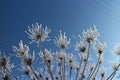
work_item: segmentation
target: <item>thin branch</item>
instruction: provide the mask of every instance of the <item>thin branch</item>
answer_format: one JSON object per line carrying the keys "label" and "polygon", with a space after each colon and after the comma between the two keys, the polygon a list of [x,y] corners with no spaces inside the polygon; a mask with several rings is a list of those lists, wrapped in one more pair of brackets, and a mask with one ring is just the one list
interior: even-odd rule
{"label": "thin branch", "polygon": [[100,54],[96,65],[94,69],[88,79],[90,79],[93,75],[97,68],[99,64],[99,59],[100,61],[101,54]]}
{"label": "thin branch", "polygon": [[84,66],[83,72],[82,72],[80,80],[84,79],[83,78],[83,76],[84,74],[88,63],[90,51],[90,41],[88,44],[88,51],[87,58],[86,62]]}
{"label": "thin branch", "polygon": [[106,80],[109,80],[116,72],[120,66],[120,64],[119,64],[116,70],[114,70]]}
{"label": "thin branch", "polygon": [[52,75],[51,67],[48,63],[46,57],[44,49],[42,46],[42,41],[40,41],[40,46],[42,53],[43,51],[43,57],[44,55],[43,59],[44,57],[44,61],[46,65],[50,75],[52,79],[53,80],[54,80],[53,73]]}
{"label": "thin branch", "polygon": [[[79,75],[80,69],[81,68],[81,65],[83,60],[82,55],[81,55],[81,60],[80,61],[79,67],[77,71],[77,74],[76,74],[76,80],[78,79],[78,75]],[[80,53],[81,54],[81,53]]]}

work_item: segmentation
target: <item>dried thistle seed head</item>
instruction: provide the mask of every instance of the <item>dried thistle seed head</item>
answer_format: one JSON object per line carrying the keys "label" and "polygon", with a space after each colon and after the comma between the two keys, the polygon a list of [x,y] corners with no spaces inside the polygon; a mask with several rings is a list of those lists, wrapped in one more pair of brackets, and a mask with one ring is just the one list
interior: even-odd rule
{"label": "dried thistle seed head", "polygon": [[0,66],[5,67],[7,65],[7,61],[6,58],[1,58],[0,62]]}
{"label": "dried thistle seed head", "polygon": [[85,53],[86,49],[86,42],[82,39],[80,39],[80,41],[76,43],[75,47],[76,51],[78,51],[84,53]]}
{"label": "dried thistle seed head", "polygon": [[24,45],[22,39],[19,44],[19,47],[13,46],[13,51],[17,53],[17,55],[21,57],[22,55],[22,57],[27,55],[29,52],[29,47],[26,45]]}
{"label": "dried thistle seed head", "polygon": [[43,28],[41,23],[40,26],[37,22],[35,25],[32,25],[32,28],[28,27],[28,31],[24,31],[29,35],[28,39],[29,38],[33,41],[31,43],[35,42],[38,43],[40,42],[38,41],[42,41],[42,42],[46,40],[48,37],[49,32],[50,34],[51,29],[47,28],[47,26],[44,28]]}
{"label": "dried thistle seed head", "polygon": [[27,66],[28,65],[32,65],[33,60],[30,58],[27,60],[26,61]]}
{"label": "dried thistle seed head", "polygon": [[56,35],[54,41],[57,46],[63,49],[64,49],[68,47],[70,43],[70,38],[68,41],[66,34],[64,33],[63,35],[62,32],[60,30],[60,34],[59,34],[57,39]]}
{"label": "dried thistle seed head", "polygon": [[24,70],[24,73],[25,75],[29,75],[30,71],[31,70]]}
{"label": "dried thistle seed head", "polygon": [[92,30],[92,28],[91,28],[85,31],[83,31],[83,37],[86,42],[91,43],[93,42],[94,44],[99,36],[99,32],[97,30],[95,24]]}
{"label": "dried thistle seed head", "polygon": [[86,47],[82,47],[81,46],[80,51],[84,53],[86,49]]}
{"label": "dried thistle seed head", "polygon": [[105,52],[106,46],[107,46],[105,42],[104,43],[100,43],[98,40],[98,42],[94,47],[94,49],[98,56],[103,54]]}

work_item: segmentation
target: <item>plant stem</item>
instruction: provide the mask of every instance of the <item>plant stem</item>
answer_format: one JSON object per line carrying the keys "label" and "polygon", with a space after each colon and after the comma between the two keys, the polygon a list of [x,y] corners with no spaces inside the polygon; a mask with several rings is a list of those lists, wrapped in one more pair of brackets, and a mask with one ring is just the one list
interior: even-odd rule
{"label": "plant stem", "polygon": [[78,75],[80,71],[81,66],[83,59],[81,54],[81,59],[78,70],[77,69],[76,80],[78,79]]}
{"label": "plant stem", "polygon": [[37,80],[39,80],[39,78],[33,69],[32,65],[29,65],[29,66]]}
{"label": "plant stem", "polygon": [[96,65],[93,71],[89,77],[88,79],[90,79],[93,75],[97,68],[99,64],[99,59],[100,61],[101,54],[100,54]]}
{"label": "plant stem", "polygon": [[96,77],[97,74],[99,70],[100,66],[100,64],[99,64],[95,74],[93,78]]}
{"label": "plant stem", "polygon": [[71,74],[72,76],[72,70],[70,66],[70,80],[71,80],[71,76],[72,78]]}
{"label": "plant stem", "polygon": [[[65,80],[66,75],[66,71],[65,60],[65,54],[64,57],[64,80]],[[64,51],[64,50],[63,49],[63,51]]]}
{"label": "plant stem", "polygon": [[44,61],[46,65],[50,75],[52,79],[53,80],[54,80],[53,73],[52,75],[51,67],[48,63],[46,57],[44,49],[42,46],[42,41],[40,41],[40,46],[42,53],[43,51],[43,57],[44,55],[43,59],[44,57]]}
{"label": "plant stem", "polygon": [[[118,65],[117,69],[115,70],[110,75],[106,80],[109,80],[111,77],[113,78],[114,77],[113,75],[115,74],[119,67],[120,67],[120,64]],[[113,76],[113,77],[112,76]]]}
{"label": "plant stem", "polygon": [[82,72],[80,80],[84,79],[83,78],[83,76],[85,72],[87,65],[89,59],[90,49],[90,41],[88,44],[88,51],[87,58],[86,62],[84,66],[83,72]]}

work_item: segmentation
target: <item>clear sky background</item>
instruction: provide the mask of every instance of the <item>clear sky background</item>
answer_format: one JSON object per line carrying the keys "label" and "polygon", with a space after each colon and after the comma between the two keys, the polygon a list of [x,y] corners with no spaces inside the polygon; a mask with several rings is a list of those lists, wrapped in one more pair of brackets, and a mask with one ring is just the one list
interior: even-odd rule
{"label": "clear sky background", "polygon": [[[76,35],[81,35],[84,28],[85,29],[91,27],[92,27],[94,23],[96,25],[99,32],[100,32],[100,36],[99,38],[101,42],[106,42],[107,44],[107,49],[105,52],[105,57],[104,61],[105,61],[104,65],[109,66],[108,62],[115,59],[114,55],[111,54],[111,50],[113,49],[114,45],[120,42],[120,1],[118,0],[0,0],[0,49],[6,53],[15,54],[12,50],[12,46],[14,45],[18,45],[18,42],[23,39],[24,43],[29,44],[29,41],[31,41],[27,38],[28,36],[25,32],[25,30],[29,29],[27,27],[28,25],[31,26],[31,24],[35,24],[37,22],[41,24],[44,26],[48,25],[47,26],[52,29],[50,36],[53,40],[54,36],[58,35],[59,31],[62,30],[62,31],[67,33],[68,37],[70,37],[73,45],[75,44],[75,41],[73,37],[71,36]],[[45,47],[49,48],[49,50],[52,46],[54,52],[56,48],[56,47],[52,41],[52,45],[46,45]],[[36,48],[36,43],[34,46],[34,43],[32,47],[32,45],[30,45],[31,49],[32,50]],[[49,42],[44,43],[47,44],[49,44]],[[13,58],[13,60],[17,60],[15,59]]]}

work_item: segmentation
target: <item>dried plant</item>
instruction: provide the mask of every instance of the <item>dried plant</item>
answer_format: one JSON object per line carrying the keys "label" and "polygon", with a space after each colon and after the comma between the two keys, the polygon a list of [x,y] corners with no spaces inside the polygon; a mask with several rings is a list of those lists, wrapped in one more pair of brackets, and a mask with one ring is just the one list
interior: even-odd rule
{"label": "dried plant", "polygon": [[[20,58],[21,62],[20,70],[23,74],[25,76],[30,80],[112,80],[115,76],[117,72],[120,68],[120,63],[114,63],[110,66],[112,66],[112,70],[111,74],[107,75],[106,75],[106,71],[102,64],[106,47],[106,43],[101,43],[98,38],[99,38],[99,33],[95,25],[94,26],[93,28],[90,28],[86,30],[83,30],[82,36],[77,38],[80,40],[78,42],[77,40],[75,47],[72,49],[74,49],[75,53],[72,53],[71,52],[67,52],[66,49],[69,49],[70,45],[71,39],[67,37],[65,31],[63,34],[61,30],[60,33],[60,34],[53,39],[56,46],[58,46],[59,50],[55,52],[51,52],[53,51],[47,49],[43,46],[43,42],[44,42],[50,39],[49,36],[49,34],[51,31],[52,30],[47,27],[43,28],[41,24],[36,23],[35,25],[33,24],[32,23],[32,27],[28,27],[28,31],[25,31],[28,35],[31,40],[33,40],[29,43],[37,43],[38,47],[40,50],[39,54],[35,53],[35,49],[32,54],[28,45],[24,44],[22,40],[20,40],[19,46],[13,46],[13,50],[16,54],[14,55],[17,55],[17,58]],[[11,57],[6,56],[5,53],[1,52],[0,53],[0,79],[3,80],[21,80],[21,78],[17,75],[13,74],[12,69],[13,67],[14,69],[14,64],[11,63],[10,59]],[[119,45],[114,48],[113,53],[119,56],[120,54],[120,47]],[[97,54],[94,55],[97,55],[97,59],[95,62],[93,58],[91,62],[91,57],[93,52]],[[38,63],[35,63],[36,57],[36,55],[39,56],[39,62],[43,65],[39,66],[36,64]],[[39,68],[37,69],[36,70],[34,65],[35,65]],[[78,53],[77,55],[75,54],[76,53]],[[93,63],[94,61],[94,65]]]}

